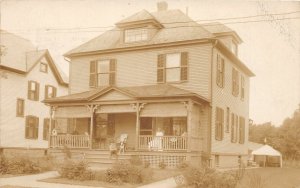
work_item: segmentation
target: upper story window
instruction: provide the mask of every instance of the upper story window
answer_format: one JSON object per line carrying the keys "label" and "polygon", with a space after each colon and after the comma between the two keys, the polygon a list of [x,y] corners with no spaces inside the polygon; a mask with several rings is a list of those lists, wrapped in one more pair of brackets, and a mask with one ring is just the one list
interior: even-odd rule
{"label": "upper story window", "polygon": [[225,63],[224,58],[222,58],[218,53],[217,58],[217,76],[216,81],[218,86],[222,88],[224,87],[225,73]]}
{"label": "upper story window", "polygon": [[34,81],[29,81],[28,84],[28,99],[31,100],[38,101],[39,99],[39,83]]}
{"label": "upper story window", "polygon": [[234,68],[232,68],[232,93],[234,96],[238,96],[239,94],[239,72]]}
{"label": "upper story window", "polygon": [[115,59],[111,59],[109,60],[104,60],[92,61],[90,64],[90,87],[107,86],[111,85],[115,85],[116,67],[116,61]]}
{"label": "upper story window", "polygon": [[157,70],[157,82],[160,83],[171,82],[186,81],[188,77],[187,68],[188,70],[188,56],[187,52],[182,52],[182,53],[162,54],[158,55]]}
{"label": "upper story window", "polygon": [[137,29],[126,29],[124,32],[124,39],[125,43],[129,43],[134,42],[144,41],[148,40],[148,30],[144,28],[139,28]]}
{"label": "upper story window", "polygon": [[237,134],[238,134],[237,130],[238,124],[238,116],[236,114],[232,113],[231,116],[231,141],[232,143],[236,143],[237,141]]}
{"label": "upper story window", "polygon": [[45,88],[45,99],[52,98],[56,97],[56,88],[54,86],[46,85]]}
{"label": "upper story window", "polygon": [[42,62],[41,64],[40,62],[40,72],[42,72],[47,73],[48,71],[48,65],[47,64]]}
{"label": "upper story window", "polygon": [[24,99],[17,99],[16,110],[16,116],[19,117],[24,117],[24,113],[25,105]]}

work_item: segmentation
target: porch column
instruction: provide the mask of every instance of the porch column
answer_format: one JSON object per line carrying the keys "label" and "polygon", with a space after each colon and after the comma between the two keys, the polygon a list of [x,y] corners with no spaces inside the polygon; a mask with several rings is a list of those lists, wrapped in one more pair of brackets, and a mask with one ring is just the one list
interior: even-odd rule
{"label": "porch column", "polygon": [[55,113],[55,107],[51,106],[50,107],[50,112],[49,110],[50,115],[49,122],[48,139],[48,148],[50,148],[51,144],[52,127],[52,124]]}
{"label": "porch column", "polygon": [[189,100],[185,105],[187,110],[187,134],[188,132],[187,142],[188,146],[187,144],[187,151],[190,152],[192,147],[191,148],[192,142],[192,111],[193,105],[192,101]]}
{"label": "porch column", "polygon": [[90,136],[89,134],[90,138],[90,144],[89,142],[90,146],[90,149],[92,149],[93,137],[93,133],[94,117],[94,113],[95,111],[98,107],[98,105],[87,105],[87,107],[90,112]]}
{"label": "porch column", "polygon": [[140,111],[139,106],[140,106],[138,102],[136,105],[136,139],[135,150],[138,150],[139,146],[139,140],[140,124],[140,117],[139,119],[140,115]]}

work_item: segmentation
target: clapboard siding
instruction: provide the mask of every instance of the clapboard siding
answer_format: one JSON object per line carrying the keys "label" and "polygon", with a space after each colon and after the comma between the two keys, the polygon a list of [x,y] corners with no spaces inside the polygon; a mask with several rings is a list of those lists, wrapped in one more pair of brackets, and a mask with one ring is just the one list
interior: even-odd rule
{"label": "clapboard siding", "polygon": [[[59,85],[56,80],[50,69],[48,67],[48,73],[43,73],[39,71],[39,63],[30,73],[26,75],[22,75],[14,73],[8,72],[7,75],[7,79],[1,78],[1,122],[1,134],[0,138],[2,147],[20,147],[47,148],[47,142],[43,140],[43,122],[44,118],[49,117],[49,107],[42,103],[41,101],[44,100],[45,93],[45,85],[51,85],[57,88],[57,96],[64,95],[68,94],[67,88]],[[34,140],[29,139],[25,139],[25,115],[31,115],[39,117],[39,126],[38,139]],[[31,80],[37,81],[40,85],[39,92],[39,101],[32,101],[27,99],[27,95],[28,81]],[[21,98],[25,100],[25,104],[24,117],[16,117],[16,106],[17,98]],[[48,62],[44,59],[42,59],[43,62]]]}
{"label": "clapboard siding", "polygon": [[210,88],[209,90],[210,81],[211,48],[212,48],[211,44],[199,44],[195,45],[176,47],[172,47],[160,49],[156,49],[116,53],[104,55],[94,56],[78,57],[71,60],[70,88],[70,92],[73,93],[83,92],[89,90],[89,61],[97,59],[117,59],[116,85],[120,87],[129,86],[137,86],[157,84],[157,58],[158,54],[181,52],[188,52],[189,64],[188,82],[173,84],[177,87],[195,92],[209,99],[210,97]]}
{"label": "clapboard siding", "polygon": [[[213,57],[213,70],[212,89],[213,87],[212,96],[212,152],[221,153],[228,153],[245,154],[247,153],[248,135],[249,110],[249,77],[247,76],[231,62],[227,58],[223,56],[221,56],[225,58],[225,83],[224,88],[220,88],[216,83],[216,71],[217,65],[216,61],[218,53],[221,54],[218,50],[214,50]],[[245,119],[245,143],[243,144],[235,143],[231,143],[231,133],[224,132],[224,137],[222,141],[215,140],[215,127],[216,111],[216,107],[223,108],[224,110],[224,129],[225,131],[226,119],[226,108],[229,107],[230,109],[230,113],[234,113],[239,116],[243,116]],[[238,97],[232,96],[232,67],[235,67],[239,72],[239,76],[243,75],[245,79],[245,99],[242,101],[240,96],[241,91],[239,91]],[[241,88],[240,77],[239,79],[239,89]],[[230,127],[231,125],[231,118],[230,120]]]}

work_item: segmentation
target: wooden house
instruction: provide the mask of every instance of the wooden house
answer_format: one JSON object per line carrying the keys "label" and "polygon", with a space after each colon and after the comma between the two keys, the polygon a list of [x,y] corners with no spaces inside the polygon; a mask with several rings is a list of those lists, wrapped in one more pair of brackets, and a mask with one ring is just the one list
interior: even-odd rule
{"label": "wooden house", "polygon": [[1,30],[0,36],[1,50],[0,73],[0,148],[8,150],[29,149],[47,149],[48,145],[49,121],[49,107],[40,101],[44,99],[68,94],[68,85],[66,77],[59,71],[52,58],[48,50],[37,50],[35,46],[29,41],[7,31]]}
{"label": "wooden house", "polygon": [[65,57],[70,58],[70,80],[69,85],[70,95],[45,100],[52,108],[51,113],[55,123],[50,126],[55,130],[51,137],[50,148],[61,148],[65,145],[78,151],[83,151],[96,160],[98,154],[108,149],[108,144],[111,139],[117,140],[122,134],[128,135],[126,146],[128,155],[137,155],[144,161],[149,161],[153,166],[158,165],[162,161],[171,166],[175,166],[183,161],[198,165],[205,162],[214,167],[234,167],[247,158],[249,107],[249,78],[254,75],[238,57],[238,46],[242,41],[236,32],[222,24],[216,23],[200,25],[179,10],[168,10],[166,2],[160,2],[156,12],[150,12],[143,10],[127,18],[116,23],[116,27],[66,53]]}

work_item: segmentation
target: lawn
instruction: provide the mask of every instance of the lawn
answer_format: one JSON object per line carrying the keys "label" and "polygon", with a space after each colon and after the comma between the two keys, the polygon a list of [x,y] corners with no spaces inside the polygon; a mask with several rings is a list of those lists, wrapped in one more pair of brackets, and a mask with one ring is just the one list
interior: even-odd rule
{"label": "lawn", "polygon": [[95,180],[87,180],[85,181],[73,180],[65,178],[58,177],[54,178],[51,178],[40,180],[39,181],[51,183],[57,183],[73,185],[80,185],[100,187],[116,188],[121,186],[123,188],[133,188],[138,187],[142,185],[158,181],[172,177],[176,176],[182,173],[183,172],[177,169],[153,169],[153,175],[152,180],[146,183],[131,185],[133,184],[123,183],[122,185],[118,185],[106,182]]}
{"label": "lawn", "polygon": [[237,188],[289,188],[293,188],[300,187],[300,169],[294,168],[258,168],[256,169],[252,169],[246,170],[244,178],[241,181]]}

